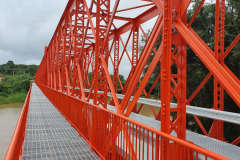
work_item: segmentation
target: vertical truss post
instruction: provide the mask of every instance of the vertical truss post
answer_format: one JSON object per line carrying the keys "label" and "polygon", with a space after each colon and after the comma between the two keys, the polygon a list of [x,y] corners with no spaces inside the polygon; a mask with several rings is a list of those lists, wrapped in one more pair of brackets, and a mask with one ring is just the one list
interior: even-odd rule
{"label": "vertical truss post", "polygon": [[93,96],[94,104],[97,105],[98,98],[98,94],[97,93],[99,88],[98,87],[98,78],[99,70],[98,72],[99,64],[99,60],[100,46],[99,42],[100,38],[99,29],[100,25],[100,0],[96,0],[96,32],[95,47],[94,60],[94,75],[93,73],[94,79],[94,94]]}
{"label": "vertical truss post", "polygon": [[[83,68],[83,60],[84,56],[85,55],[80,55],[80,49],[82,49],[84,48],[81,48],[83,43],[83,36],[82,36],[84,33],[84,6],[82,2],[79,1],[81,0],[76,0],[75,12],[74,21],[74,26],[72,38],[72,41],[74,41],[74,48],[73,67],[73,71],[72,84],[73,86],[71,94],[73,95],[76,94],[80,99],[81,97],[81,95],[77,94],[84,88],[80,88],[80,90],[77,90],[74,88],[79,87],[80,87],[80,82],[79,75],[77,69],[77,64],[79,64],[81,69]],[[83,74],[83,70],[79,72],[81,72],[82,76]],[[81,56],[81,58],[79,57]]]}
{"label": "vertical truss post", "polygon": [[100,0],[97,0],[96,7],[96,32],[95,47],[94,58],[93,56],[94,60],[94,67],[93,65],[94,72],[93,77],[94,75],[94,91],[93,100],[94,100],[93,102],[96,106],[97,102],[97,98],[98,94],[97,96],[98,86],[98,69],[99,53],[99,33],[100,17]]}
{"label": "vertical truss post", "polygon": [[[162,42],[163,50],[162,48],[161,71],[161,79],[160,83],[161,87],[161,131],[162,131],[170,135],[173,130],[176,133],[178,138],[185,140],[186,138],[186,69],[187,65],[186,58],[186,44],[178,32],[172,24],[173,21],[177,21],[177,19],[180,15],[176,4],[181,4],[182,1],[174,1],[174,5],[171,0],[165,0],[163,4],[164,8],[163,11],[163,21]],[[161,159],[171,159],[171,155],[169,151],[173,149],[174,144],[163,138],[162,137],[161,144]],[[170,108],[170,102],[174,96],[177,101],[177,109]],[[180,155],[179,147],[175,148],[177,155],[181,156],[181,158],[185,159],[186,153],[184,150]],[[184,14],[180,17],[182,22],[186,25],[187,21],[186,13],[182,13]],[[170,113],[176,113],[176,118],[171,119]],[[175,66],[178,70],[173,70]]]}
{"label": "vertical truss post", "polygon": [[90,61],[90,52],[89,54],[90,50],[89,52],[90,49],[87,49],[86,51],[85,64],[85,68],[83,69],[85,69],[84,73],[85,71],[84,78],[84,88],[89,88],[88,81],[88,72]]}
{"label": "vertical truss post", "polygon": [[[105,61],[106,63],[108,68],[108,64],[109,52],[109,42],[108,38],[104,47],[104,41],[105,37],[108,37],[107,33],[108,35],[109,33],[107,31],[108,24],[110,23],[110,4],[110,0],[101,0],[101,7],[100,7],[102,15],[101,13],[101,16],[100,23],[104,24],[103,28],[105,29],[102,32],[101,30],[100,36],[103,38],[101,46],[101,50],[105,50],[103,52],[104,59],[105,57]],[[101,89],[104,93],[100,96],[100,102],[106,109],[107,105],[107,97],[108,87],[107,76],[105,72],[101,60],[100,73],[101,71],[100,82],[100,88],[103,88]]]}
{"label": "vertical truss post", "polygon": [[[76,63],[77,59],[76,61],[77,57],[77,43],[76,45],[77,39],[77,24],[78,16],[79,4],[78,0],[76,0],[75,12],[74,21],[73,19],[74,23],[74,26],[73,24],[74,28],[72,38],[71,38],[74,43],[72,44],[74,44],[73,48],[74,48],[73,52],[74,50],[73,65],[72,63],[73,67],[72,83],[72,89],[71,94],[73,97],[76,93],[76,84],[77,74],[76,76],[77,72],[77,67]],[[70,16],[71,19],[68,21],[72,21],[72,16],[71,18]]]}
{"label": "vertical truss post", "polygon": [[58,75],[59,85],[59,89],[62,93],[62,84],[61,75],[61,71],[63,56],[63,47],[61,39],[61,27],[59,27],[58,30],[58,35],[57,39],[58,43],[58,52],[59,56],[58,61]]}
{"label": "vertical truss post", "polygon": [[[220,59],[221,59],[224,53],[224,42],[225,22],[225,0],[216,0],[216,7],[215,26],[215,49],[214,47],[215,53],[215,57],[220,63]],[[214,75],[214,109],[224,111],[224,91],[223,87],[220,83],[218,79]],[[214,138],[220,140],[224,141],[224,123],[223,121],[215,120],[214,121],[210,130],[210,131],[209,135]],[[221,63],[225,63],[223,62],[221,62]]]}
{"label": "vertical truss post", "polygon": [[61,46],[62,57],[61,60],[60,74],[61,84],[61,92],[64,92],[65,87],[64,86],[64,77],[63,79],[64,72],[64,68],[65,54],[65,50],[64,39],[63,35],[64,25],[63,27],[59,27],[59,34]]}
{"label": "vertical truss post", "polygon": [[70,80],[69,77],[69,73],[68,69],[70,68],[71,54],[71,50],[72,46],[71,43],[70,26],[71,24],[69,23],[67,13],[65,13],[65,19],[66,19],[65,21],[64,36],[65,54],[64,63],[65,63],[64,68],[64,72],[63,77],[64,75],[64,81],[65,83],[64,88],[66,88],[66,93],[69,94],[70,94],[69,81]]}
{"label": "vertical truss post", "polygon": [[[109,23],[110,9],[110,0],[97,0],[96,7],[96,27],[95,32],[96,30],[95,47],[95,55],[94,59],[95,63],[94,76],[94,104],[101,105],[105,108],[107,107],[107,97],[108,85],[106,76],[100,57],[102,51],[106,64],[108,64],[109,53],[108,48],[108,40],[107,40],[105,48],[104,49],[103,43],[104,43],[103,39],[110,33],[106,33],[108,24]],[[103,93],[97,93],[98,89],[99,90],[103,91]]]}
{"label": "vertical truss post", "polygon": [[[187,68],[187,45],[181,36],[177,33],[173,33],[173,36],[177,36],[175,37],[180,41],[177,41],[175,45],[177,46],[177,52],[176,56],[172,51],[172,64],[176,63],[175,64],[177,67],[177,77],[179,78],[173,78],[175,74],[172,74],[172,80],[174,88],[170,87],[172,88],[172,94],[177,100],[177,106],[178,110],[174,111],[172,111],[177,113],[176,117],[177,118],[172,121],[171,128],[177,133],[177,137],[184,140],[186,139],[186,88]],[[188,14],[184,13],[181,20],[185,24],[187,24],[187,15]],[[174,80],[176,79],[177,81]]]}
{"label": "vertical truss post", "polygon": [[50,79],[51,86],[50,86],[53,90],[53,62],[54,64],[53,59],[54,56],[53,55],[53,50],[52,45],[53,47],[52,43],[53,45],[53,41],[50,45],[50,64],[51,68],[50,66],[51,77],[51,81]]}
{"label": "vertical truss post", "polygon": [[57,90],[57,81],[56,77],[57,63],[57,59],[58,55],[57,52],[57,48],[56,35],[55,34],[54,39],[53,43],[54,41],[53,46],[53,56],[54,56],[53,60],[53,64],[54,68],[53,70],[54,78],[54,89]]}
{"label": "vertical truss post", "polygon": [[[171,46],[172,26],[172,0],[164,0],[163,23],[162,39],[163,47],[163,51],[161,67],[161,118],[161,131],[170,134],[170,84],[171,64]],[[161,141],[161,160],[167,160],[168,158],[168,149],[169,143],[167,139],[162,138]]]}
{"label": "vertical truss post", "polygon": [[59,72],[58,68],[59,70],[59,61],[60,63],[59,58],[60,58],[59,49],[58,34],[57,32],[55,39],[57,40],[55,40],[56,44],[56,66],[55,64],[56,68],[55,66],[56,70],[55,68],[56,80],[56,90],[59,90],[60,86],[58,85],[60,84],[59,79],[59,75],[58,77],[59,73],[58,70]]}
{"label": "vertical truss post", "polygon": [[50,87],[50,60],[49,51],[47,46],[45,46],[45,53],[47,61],[47,86]]}
{"label": "vertical truss post", "polygon": [[[136,68],[138,60],[138,50],[139,34],[139,26],[136,26],[134,30],[133,28],[133,36],[132,51],[132,73],[133,75],[136,70]],[[132,112],[137,113],[137,105],[136,103],[132,111]],[[137,90],[137,85],[136,85],[133,92],[133,96],[134,96]]]}
{"label": "vertical truss post", "polygon": [[119,63],[119,37],[116,36],[114,42],[115,40],[114,45],[114,66],[113,81],[114,88],[116,92],[117,94],[118,92],[118,79]]}

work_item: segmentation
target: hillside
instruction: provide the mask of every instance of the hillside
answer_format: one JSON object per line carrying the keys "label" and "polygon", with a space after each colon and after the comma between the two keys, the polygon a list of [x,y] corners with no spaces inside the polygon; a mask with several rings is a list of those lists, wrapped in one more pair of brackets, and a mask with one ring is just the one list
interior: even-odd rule
{"label": "hillside", "polygon": [[39,65],[30,65],[18,64],[14,64],[14,62],[10,60],[5,64],[0,65],[0,75],[13,75],[11,76],[23,74],[28,74],[32,76],[35,76],[35,74]]}
{"label": "hillside", "polygon": [[31,83],[32,82],[30,81],[35,79],[35,74],[38,67],[38,65],[30,65],[16,64],[15,65],[13,61],[9,61],[5,64],[0,65],[0,104],[4,104],[24,102]]}

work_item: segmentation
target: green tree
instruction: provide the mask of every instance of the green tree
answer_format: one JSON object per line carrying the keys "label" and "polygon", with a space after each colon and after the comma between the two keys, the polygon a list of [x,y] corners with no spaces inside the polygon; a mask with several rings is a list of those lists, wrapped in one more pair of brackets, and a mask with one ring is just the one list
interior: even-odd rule
{"label": "green tree", "polygon": [[[212,50],[214,50],[215,14],[215,4],[209,3],[211,4],[205,4],[201,9],[192,24],[192,28],[203,40]],[[208,70],[198,57],[191,49],[192,48],[187,47],[187,98],[189,98],[206,76],[209,72]],[[235,0],[227,0],[226,7],[225,30],[225,51],[233,41],[240,32],[240,22],[239,18],[240,14],[240,3]],[[213,108],[213,77],[203,87],[192,101],[190,105],[208,108]],[[240,79],[240,72],[239,68],[240,62],[240,43],[238,43],[226,58],[225,63],[232,71]],[[240,126],[235,125],[233,124],[225,123],[225,137],[227,141],[231,142],[239,136],[240,130]],[[231,112],[240,113],[240,109],[226,92],[224,98],[224,102],[225,110]],[[200,133],[202,132],[200,128],[195,121],[192,115],[187,115],[187,129]],[[192,7],[188,11],[187,18],[188,22],[189,22],[198,6],[201,1],[197,0],[192,2]],[[148,90],[156,76],[160,73],[160,64],[158,64],[151,77],[145,89]],[[212,120],[200,117],[199,117],[201,121],[205,127],[208,132],[212,124]],[[143,72],[143,76],[144,76],[153,58],[154,54],[153,52]],[[155,47],[156,51],[159,46],[161,42],[161,37],[160,37]],[[160,88],[159,83],[156,86],[156,90],[153,90],[152,95]],[[144,44],[146,43],[146,39],[142,36],[141,42]],[[139,47],[140,53],[143,49],[143,45]],[[151,30],[148,30],[147,35],[149,35]],[[171,72],[174,72],[173,68]]]}
{"label": "green tree", "polygon": [[17,75],[18,72],[19,76],[21,74],[25,74],[23,73],[30,74],[31,76],[35,76],[36,70],[37,72],[38,65],[30,65],[18,64],[14,64],[14,62],[10,60],[5,64],[0,65],[0,74],[7,75]]}

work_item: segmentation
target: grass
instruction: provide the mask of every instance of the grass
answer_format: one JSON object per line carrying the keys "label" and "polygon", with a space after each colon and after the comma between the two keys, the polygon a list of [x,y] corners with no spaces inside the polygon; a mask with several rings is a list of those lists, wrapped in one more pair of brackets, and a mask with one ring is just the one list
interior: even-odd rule
{"label": "grass", "polygon": [[10,108],[19,108],[23,107],[24,103],[12,103],[8,104],[0,104],[0,111],[1,109]]}
{"label": "grass", "polygon": [[19,93],[17,93],[8,95],[8,97],[6,97],[0,96],[0,104],[4,104],[17,103],[24,103],[25,101],[25,99],[27,95],[27,93],[21,92]]}

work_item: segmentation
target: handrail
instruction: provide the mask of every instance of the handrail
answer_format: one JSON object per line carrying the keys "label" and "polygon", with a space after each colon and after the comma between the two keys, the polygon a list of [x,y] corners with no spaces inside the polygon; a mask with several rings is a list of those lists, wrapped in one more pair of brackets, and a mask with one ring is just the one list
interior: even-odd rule
{"label": "handrail", "polygon": [[[240,114],[231,112],[224,111],[211,109],[207,108],[200,107],[187,105],[186,108],[186,112],[187,114],[196,115],[202,117],[218,120],[231,123],[240,125]],[[139,98],[137,102],[138,103],[145,104],[147,105],[156,107],[161,108],[161,102],[162,101],[158,100],[143,98]],[[117,98],[119,99],[123,99],[125,95],[121,94],[116,94]],[[170,107],[173,108],[177,108],[177,103],[170,103]],[[108,97],[112,97],[112,94],[109,92],[107,93]],[[134,96],[131,96],[129,100],[131,102]],[[89,92],[89,89],[84,89],[85,92]],[[103,93],[103,91],[98,91],[98,93]],[[75,89],[81,89],[76,87]],[[92,93],[94,92],[93,90]]]}
{"label": "handrail", "polygon": [[[138,134],[151,140],[156,139],[151,144],[156,152],[159,148],[161,141],[160,139],[165,139],[170,142],[171,140],[175,146],[172,149],[176,151],[185,148],[185,152],[191,152],[192,157],[194,152],[196,157],[197,156],[201,155],[205,157],[222,160],[227,158],[218,154],[195,145],[189,142],[182,140],[140,123],[127,117],[125,117],[107,109],[98,106],[74,97],[52,89],[48,87],[38,83],[39,87],[45,95],[65,117],[71,124],[87,141],[92,148],[102,157],[109,158],[108,152],[112,152],[111,156],[117,152],[113,150],[108,146],[114,144],[111,139],[104,147],[103,143],[114,137],[114,141],[117,143],[116,141],[123,141],[125,137],[121,137],[120,134],[121,131],[130,135],[127,137],[131,137],[127,143],[129,143],[128,146],[121,148],[132,157],[130,158],[134,159],[140,156],[140,152],[142,155],[141,156],[146,156],[140,149],[141,147],[137,148],[137,143],[140,145],[140,140],[138,142],[134,142],[131,148],[131,140],[135,141],[134,140],[135,132],[139,132]],[[134,152],[139,152],[139,156],[138,155]],[[67,108],[65,104],[69,104]],[[144,133],[147,130],[148,134]],[[81,119],[86,119],[84,120],[78,121]],[[156,155],[151,155],[155,157],[156,159]],[[112,130],[108,127],[111,126]],[[120,131],[119,132],[119,127],[120,126]],[[134,146],[136,147],[134,150]]]}
{"label": "handrail", "polygon": [[5,158],[5,160],[9,160],[14,159],[14,160],[19,159],[19,158],[22,154],[22,145],[24,140],[25,134],[26,125],[27,119],[27,115],[29,106],[30,96],[32,88],[32,83],[29,90],[29,91],[25,100],[25,102],[18,120],[13,136],[7,151]]}

